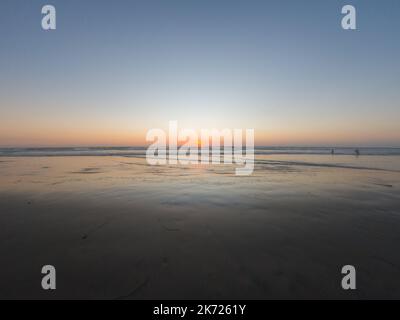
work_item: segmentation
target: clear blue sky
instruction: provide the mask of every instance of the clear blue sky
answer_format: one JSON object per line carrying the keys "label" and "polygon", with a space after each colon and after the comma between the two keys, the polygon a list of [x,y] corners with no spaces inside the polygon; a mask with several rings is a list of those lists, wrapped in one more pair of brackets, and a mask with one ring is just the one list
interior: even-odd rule
{"label": "clear blue sky", "polygon": [[[145,0],[141,1],[57,0],[0,0],[0,146],[21,145],[141,144],[147,129],[167,126],[169,120],[177,120],[182,127],[255,128],[257,144],[278,144],[381,145],[400,146],[400,2],[396,0],[301,1],[297,0],[264,1],[244,0]],[[41,7],[46,4],[55,5],[57,12],[57,30],[48,32],[41,30]],[[346,31],[341,28],[341,7],[350,3],[357,8],[357,31]]]}

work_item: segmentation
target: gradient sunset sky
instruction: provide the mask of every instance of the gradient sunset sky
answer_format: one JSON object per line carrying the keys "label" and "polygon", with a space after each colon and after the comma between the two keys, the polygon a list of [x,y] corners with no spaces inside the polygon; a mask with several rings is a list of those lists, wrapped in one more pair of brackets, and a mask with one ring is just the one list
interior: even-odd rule
{"label": "gradient sunset sky", "polygon": [[[139,1],[59,0],[0,0],[0,146],[143,145],[147,129],[168,127],[168,120],[178,120],[180,128],[255,128],[256,145],[349,145],[400,146],[400,1],[396,0],[257,1],[251,0],[143,0]],[[350,3],[357,8],[357,31],[346,31],[341,28],[341,7]],[[41,30],[41,7],[48,3],[57,8],[57,31]]]}

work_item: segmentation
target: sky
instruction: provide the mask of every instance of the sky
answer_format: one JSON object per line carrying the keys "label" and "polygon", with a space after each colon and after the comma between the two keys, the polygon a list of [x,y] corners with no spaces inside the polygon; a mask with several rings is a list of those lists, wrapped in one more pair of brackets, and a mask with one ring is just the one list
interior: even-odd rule
{"label": "sky", "polygon": [[[261,0],[115,0],[111,1],[79,0],[0,0],[0,147],[109,145],[138,146],[144,144],[147,129],[167,127],[170,120],[177,120],[180,128],[230,128],[255,129],[256,145],[400,146],[400,2],[396,0],[306,0]],[[55,5],[57,15],[57,30],[45,31],[41,28],[41,7],[47,4]],[[357,13],[357,30],[342,30],[341,25],[341,8],[348,3],[356,7]]]}

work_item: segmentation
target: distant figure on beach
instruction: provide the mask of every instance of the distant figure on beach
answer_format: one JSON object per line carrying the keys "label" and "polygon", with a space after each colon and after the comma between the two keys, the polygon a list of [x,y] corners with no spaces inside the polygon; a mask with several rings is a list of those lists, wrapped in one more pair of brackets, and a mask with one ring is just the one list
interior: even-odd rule
{"label": "distant figure on beach", "polygon": [[358,155],[359,157],[360,153],[359,149],[355,149],[355,153],[357,157]]}
{"label": "distant figure on beach", "polygon": [[335,152],[333,148],[331,151],[331,155],[334,155]]}

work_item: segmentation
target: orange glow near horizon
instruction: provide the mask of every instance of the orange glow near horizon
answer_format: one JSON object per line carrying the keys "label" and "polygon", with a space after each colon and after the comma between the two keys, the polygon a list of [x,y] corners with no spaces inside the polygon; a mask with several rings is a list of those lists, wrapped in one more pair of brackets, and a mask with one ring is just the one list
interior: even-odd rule
{"label": "orange glow near horizon", "polygon": [[[7,128],[0,128],[0,146],[4,147],[67,146],[145,146],[151,143],[145,141],[147,129],[130,130],[122,128],[109,128],[102,130],[98,128],[89,128],[91,129],[56,127],[49,128],[31,127],[26,127],[16,132]],[[302,145],[306,146],[319,145],[385,145],[398,146],[397,141],[400,141],[400,133],[388,130],[377,130],[368,132],[359,130],[345,130],[337,131],[330,129],[315,131],[312,130],[286,131],[273,130],[275,131],[259,130],[255,129],[255,146],[273,146]],[[201,139],[197,139],[197,146],[201,146]],[[185,142],[180,142],[179,146]]]}
{"label": "orange glow near horizon", "polygon": [[[134,122],[129,120],[133,117],[107,119],[98,117],[82,117],[77,120],[61,118],[53,114],[46,117],[35,118],[25,114],[24,116],[15,116],[2,119],[0,129],[0,147],[15,147],[100,146],[146,146],[152,142],[146,142],[146,132],[152,128],[161,128],[168,134],[168,121],[158,118],[154,121],[148,117],[134,118]],[[313,122],[304,120],[296,122],[274,120],[264,121],[260,118],[256,122],[246,119],[228,122],[220,120],[209,123],[204,122],[178,120],[178,130],[194,128],[199,135],[201,126],[208,129],[240,128],[244,130],[248,128],[255,128],[255,146],[292,146],[301,145],[306,146],[321,145],[344,146],[349,145],[386,146],[399,147],[400,133],[396,120],[393,116],[392,122],[377,121],[376,123],[372,120],[360,122],[356,126],[351,119],[337,121]],[[197,146],[201,146],[201,139],[198,135]],[[185,143],[180,141],[179,145]]]}

